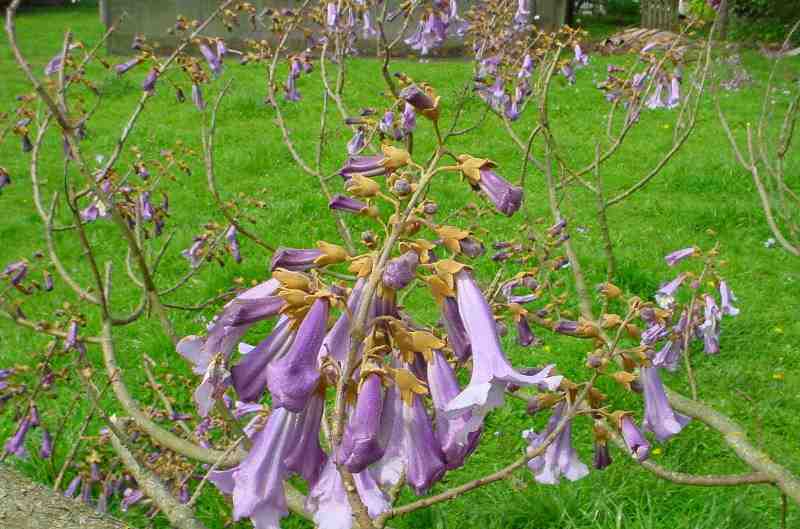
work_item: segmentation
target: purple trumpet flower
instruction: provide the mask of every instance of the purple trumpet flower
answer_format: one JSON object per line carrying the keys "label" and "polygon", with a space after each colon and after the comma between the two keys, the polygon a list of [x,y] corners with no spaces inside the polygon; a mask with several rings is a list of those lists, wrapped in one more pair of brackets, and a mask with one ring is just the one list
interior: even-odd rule
{"label": "purple trumpet flower", "polygon": [[198,110],[204,110],[206,107],[206,103],[203,96],[201,88],[197,83],[192,83],[191,95],[192,101]]}
{"label": "purple trumpet flower", "polygon": [[675,108],[680,105],[680,82],[678,77],[673,76],[670,83],[670,92],[666,104],[666,108],[670,109]]}
{"label": "purple trumpet flower", "polygon": [[644,390],[645,412],[644,428],[653,432],[658,440],[662,442],[679,433],[690,420],[690,418],[674,412],[670,405],[664,390],[657,367],[641,367],[640,372],[640,380]]}
{"label": "purple trumpet flower", "polygon": [[21,420],[15,433],[6,442],[4,446],[4,450],[6,454],[13,454],[22,460],[27,457],[27,451],[24,444],[27,435],[30,429],[33,425],[29,417],[27,416]]}
{"label": "purple trumpet flower", "polygon": [[721,314],[724,315],[735,316],[739,314],[740,310],[732,305],[732,301],[736,301],[736,296],[729,287],[726,281],[721,280],[719,284],[719,289],[721,301]]}
{"label": "purple trumpet flower", "polygon": [[348,141],[347,146],[347,150],[349,155],[353,156],[358,154],[365,148],[366,144],[365,138],[366,134],[363,128],[359,127],[355,132],[352,138]]}
{"label": "purple trumpet flower", "polygon": [[274,270],[281,268],[291,271],[305,271],[311,269],[316,265],[315,261],[323,255],[322,251],[318,249],[305,249],[283,248],[278,248],[274,254],[271,263],[270,270]]}
{"label": "purple trumpet flower", "polygon": [[471,342],[465,328],[461,317],[459,311],[458,303],[455,298],[447,297],[443,299],[442,308],[442,318],[447,334],[448,343],[460,362],[465,362],[472,354]]}
{"label": "purple trumpet flower", "polygon": [[301,96],[296,87],[296,78],[290,71],[286,82],[284,86],[284,97],[286,101],[295,102],[301,100]]}
{"label": "purple trumpet flower", "polygon": [[589,56],[585,53],[583,51],[580,45],[576,44],[574,47],[574,62],[578,67],[583,66],[587,66],[589,63]]}
{"label": "purple trumpet flower", "polygon": [[224,392],[230,384],[230,372],[226,369],[222,355],[216,355],[211,361],[205,373],[201,383],[196,389],[194,393],[194,397],[198,410],[198,414],[202,417],[206,417],[215,403],[223,398]]}
{"label": "purple trumpet flower", "polygon": [[369,205],[361,201],[341,194],[333,195],[328,207],[332,210],[343,211],[358,214],[366,213],[369,209]]}
{"label": "purple trumpet flower", "polygon": [[159,72],[157,68],[151,68],[146,77],[142,85],[143,91],[151,93],[155,90],[155,86],[159,75]]}
{"label": "purple trumpet flower", "polygon": [[357,174],[368,177],[373,177],[386,174],[387,170],[384,163],[385,159],[385,155],[379,154],[378,155],[360,156],[350,156],[345,163],[344,167],[338,173],[346,180]]}
{"label": "purple trumpet flower", "polygon": [[650,109],[654,109],[663,108],[666,106],[663,95],[664,91],[667,87],[666,83],[662,77],[657,82],[653,93],[650,98],[646,101],[645,105]]}
{"label": "purple trumpet flower", "polygon": [[220,61],[222,61],[228,50],[226,44],[222,39],[218,39],[216,42],[216,54]]}
{"label": "purple trumpet flower", "polygon": [[99,513],[106,513],[108,509],[108,500],[113,494],[113,484],[110,480],[106,480],[103,484],[100,495],[98,497],[96,508]]}
{"label": "purple trumpet flower", "polygon": [[431,395],[436,413],[436,435],[443,453],[447,469],[451,470],[463,466],[465,460],[474,450],[477,446],[481,432],[481,428],[468,434],[465,441],[460,440],[464,437],[460,433],[466,426],[470,418],[469,413],[452,419],[446,417],[444,410],[451,400],[459,394],[460,390],[454,370],[439,351],[433,351],[433,357],[427,365],[427,378]]}
{"label": "purple trumpet flower", "polygon": [[139,196],[139,208],[142,219],[146,221],[152,220],[154,216],[154,210],[150,198],[150,193],[147,191],[143,191]]}
{"label": "purple trumpet flower", "polygon": [[649,457],[651,448],[650,444],[629,414],[624,414],[620,420],[620,427],[621,433],[626,444],[632,455],[639,461],[644,461]]}
{"label": "purple trumpet flower", "polygon": [[530,78],[533,72],[534,64],[533,59],[530,54],[526,54],[523,59],[521,67],[517,75],[518,79],[525,79]]}
{"label": "purple trumpet flower", "polygon": [[27,261],[16,261],[6,266],[3,270],[2,275],[10,279],[11,285],[18,285],[26,278],[29,269]]}
{"label": "purple trumpet flower", "polygon": [[437,105],[437,101],[427,93],[421,89],[416,84],[412,84],[402,89],[399,95],[407,104],[412,106],[412,108],[422,113],[429,112],[435,110]]}
{"label": "purple trumpet flower", "polygon": [[531,283],[525,280],[533,279],[529,277],[522,279],[512,279],[501,286],[500,293],[506,299],[508,303],[520,304],[521,305],[535,301],[539,297],[534,293],[522,295],[514,294],[514,289],[523,286],[530,290],[534,290],[539,287],[535,280]]}
{"label": "purple trumpet flower", "polygon": [[[445,457],[433,431],[432,425],[420,396],[413,394],[411,406],[402,401],[401,405],[401,422],[404,458],[407,466],[407,482],[417,495],[424,495],[430,487],[444,475],[446,468]],[[478,429],[467,431],[469,426],[465,423],[465,428],[455,435],[460,442],[468,443],[467,435]]]}
{"label": "purple trumpet flower", "polygon": [[412,49],[419,51],[422,56],[428,55],[431,50],[441,45],[445,41],[447,28],[440,14],[435,11],[431,11],[427,18],[419,24],[416,30],[410,37],[406,38],[404,42]]}
{"label": "purple trumpet flower", "polygon": [[114,68],[115,72],[119,75],[123,75],[141,63],[141,59],[137,57],[122,63],[115,65]]}
{"label": "purple trumpet flower", "polygon": [[[528,467],[532,471],[537,482],[545,484],[558,484],[562,475],[572,482],[585,477],[589,472],[588,467],[580,461],[571,441],[571,419],[551,443],[546,448],[544,454],[532,458],[528,463]],[[562,419],[566,405],[562,401],[554,410],[548,422],[546,431],[540,435],[531,430],[526,430],[522,435],[529,443],[528,450],[532,451],[539,447],[551,433],[555,430]]]}
{"label": "purple trumpet flower", "polygon": [[416,127],[416,113],[413,106],[409,103],[406,103],[402,115],[401,124],[402,134],[407,135],[413,133]]}
{"label": "purple trumpet flower", "polygon": [[64,351],[68,351],[77,347],[78,341],[78,323],[74,319],[70,321],[67,332],[67,336],[64,342]]}
{"label": "purple trumpet flower", "polygon": [[349,314],[353,314],[357,311],[362,291],[364,287],[365,281],[362,277],[355,284],[348,299],[346,311],[342,311],[339,317],[325,337],[319,351],[318,364],[321,365],[324,358],[329,357],[342,365],[351,347],[350,332],[350,323]]}
{"label": "purple trumpet flower", "polygon": [[517,336],[517,341],[520,346],[528,347],[538,342],[537,338],[531,329],[527,319],[524,315],[520,315],[520,317],[516,318]]}
{"label": "purple trumpet flower", "polygon": [[668,266],[673,267],[680,262],[689,257],[695,256],[697,254],[697,250],[693,247],[689,247],[672,252],[665,256],[665,260]]}
{"label": "purple trumpet flower", "polygon": [[240,252],[240,248],[237,235],[237,230],[235,225],[231,225],[226,232],[225,236],[228,243],[228,247],[236,263],[241,263],[242,257]]}
{"label": "purple trumpet flower", "polygon": [[[478,178],[470,177],[469,173],[467,175],[473,188],[479,188],[495,206],[497,211],[507,216],[511,216],[521,207],[523,196],[523,190],[519,187],[512,185],[493,170],[493,164],[487,161],[480,165],[477,172]],[[459,157],[462,164],[475,162],[476,159],[463,156]]]}
{"label": "purple trumpet flower", "polygon": [[215,76],[219,76],[222,71],[222,64],[221,57],[216,54],[207,44],[203,43],[199,47],[201,53],[205,59],[209,67]]}
{"label": "purple trumpet flower", "polygon": [[280,519],[288,515],[285,495],[284,482],[289,472],[284,461],[289,452],[297,445],[299,438],[297,424],[297,416],[284,408],[275,408],[270,415],[264,428],[256,431],[252,437],[252,447],[239,466],[229,470],[211,472],[209,479],[221,492],[233,495],[233,518],[237,521],[248,516],[258,529],[278,529]]}
{"label": "purple trumpet flower", "polygon": [[493,314],[481,291],[468,271],[462,270],[455,275],[456,293],[459,311],[472,346],[473,356],[473,368],[470,381],[467,387],[447,405],[445,412],[448,418],[455,418],[471,412],[471,417],[467,420],[461,440],[465,441],[466,434],[478,429],[489,411],[504,404],[504,391],[508,385],[527,386],[536,385],[553,390],[557,389],[562,380],[562,376],[549,376],[553,366],[547,366],[535,375],[526,376],[516,372],[506,359],[502,351]]}
{"label": "purple trumpet flower", "polygon": [[676,278],[669,282],[662,285],[660,289],[656,292],[655,297],[656,303],[662,308],[666,309],[672,306],[675,302],[674,296],[678,289],[688,276],[682,272]]}
{"label": "purple trumpet flower", "polygon": [[652,361],[653,365],[657,367],[662,367],[672,372],[677,370],[679,363],[680,357],[683,351],[683,334],[686,328],[688,318],[686,312],[682,313],[677,325],[673,327],[672,332],[673,338],[666,342],[662,348],[655,356]]}
{"label": "purple trumpet flower", "polygon": [[91,501],[92,485],[88,480],[84,480],[81,489],[81,500],[85,505],[91,505]]}
{"label": "purple trumpet flower", "polygon": [[46,270],[44,270],[43,273],[44,282],[43,285],[44,290],[48,292],[52,291],[54,287],[54,282],[52,274]]}
{"label": "purple trumpet flower", "polygon": [[316,366],[317,356],[326,333],[326,325],[329,309],[329,301],[323,298],[316,300],[298,328],[296,336],[288,352],[283,356],[268,364],[267,369],[267,377],[268,385],[275,407],[284,407],[293,412],[299,412],[304,409],[309,398],[316,389],[319,383],[320,374]]}
{"label": "purple trumpet flower", "polygon": [[187,336],[180,340],[176,347],[177,352],[193,364],[193,371],[197,374],[205,374],[216,355],[220,354],[227,359],[244,334],[253,324],[276,315],[285,303],[276,294],[281,284],[277,279],[271,279],[240,294],[224,307],[222,313],[215,318],[209,326],[206,338],[195,336]]}
{"label": "purple trumpet flower", "polygon": [[403,135],[402,131],[394,125],[394,112],[390,111],[386,111],[383,117],[379,123],[379,130],[385,135],[396,140],[401,139]]}
{"label": "purple trumpet flower", "polygon": [[510,99],[505,90],[505,84],[502,78],[498,76],[494,83],[488,91],[488,101],[491,107],[498,111],[503,111],[508,106]]}
{"label": "purple trumpet flower", "polygon": [[320,436],[321,422],[325,404],[324,395],[320,392],[315,392],[308,401],[307,405],[303,411],[294,415],[296,440],[288,449],[284,460],[287,470],[303,477],[307,482],[312,483],[317,480],[326,460],[327,456],[320,446]]}
{"label": "purple trumpet flower", "polygon": [[415,251],[409,250],[400,256],[390,260],[387,264],[382,280],[384,286],[396,290],[400,290],[409,284],[416,276],[416,269],[419,263],[419,256]]}
{"label": "purple trumpet flower", "polygon": [[386,447],[382,444],[379,436],[381,419],[383,407],[383,390],[381,378],[378,374],[371,373],[364,378],[361,384],[355,406],[351,414],[340,445],[336,454],[337,462],[351,472],[356,473],[364,471],[368,466],[382,458]]}
{"label": "purple trumpet flower", "polygon": [[64,497],[69,498],[74,498],[77,493],[82,481],[80,474],[71,480],[71,481],[63,494]]}
{"label": "purple trumpet flower", "polygon": [[94,222],[99,218],[109,216],[103,204],[99,199],[94,199],[85,209],[80,212],[81,219],[86,222]]}
{"label": "purple trumpet flower", "polygon": [[719,324],[722,314],[713,297],[708,295],[704,295],[705,306],[704,313],[705,319],[698,329],[698,330],[704,341],[704,351],[708,354],[715,354],[719,353],[719,339],[720,333]]}
{"label": "purple trumpet flower", "polygon": [[189,260],[191,268],[197,268],[202,264],[206,257],[206,256],[203,252],[209,241],[204,237],[195,237],[191,246],[180,253],[181,255]]}
{"label": "purple trumpet flower", "polygon": [[567,80],[568,84],[572,85],[576,83],[576,77],[574,67],[570,64],[565,64],[561,69],[561,73],[565,78]]}
{"label": "purple trumpet flower", "polygon": [[44,69],[44,74],[47,76],[51,76],[60,71],[63,65],[63,56],[60,52],[59,54],[53,57],[46,65]]}
{"label": "purple trumpet flower", "polygon": [[126,513],[130,507],[140,502],[145,497],[143,491],[139,489],[126,488],[123,494],[123,498],[121,502],[121,510]]}
{"label": "purple trumpet flower", "polygon": [[[320,478],[313,484],[306,501],[306,508],[312,515],[316,526],[320,529],[350,529],[353,524],[352,510],[340,475],[333,461],[329,459],[321,473]],[[353,476],[358,494],[367,508],[368,515],[374,519],[390,509],[390,504],[375,482],[369,472],[361,472]]]}

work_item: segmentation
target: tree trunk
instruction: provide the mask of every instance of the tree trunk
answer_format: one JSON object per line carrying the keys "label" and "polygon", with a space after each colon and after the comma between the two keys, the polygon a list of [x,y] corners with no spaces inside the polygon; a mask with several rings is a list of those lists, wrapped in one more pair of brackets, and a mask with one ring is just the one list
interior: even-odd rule
{"label": "tree trunk", "polygon": [[129,525],[99,513],[77,500],[65,498],[60,494],[32,481],[17,471],[5,465],[0,464],[0,527],[11,529],[129,529]]}

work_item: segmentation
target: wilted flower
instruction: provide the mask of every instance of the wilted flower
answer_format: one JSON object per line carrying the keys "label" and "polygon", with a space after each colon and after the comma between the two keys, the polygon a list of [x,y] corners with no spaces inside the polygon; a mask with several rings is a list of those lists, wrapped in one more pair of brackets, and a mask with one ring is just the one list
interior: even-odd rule
{"label": "wilted flower", "polygon": [[26,278],[28,271],[28,263],[23,260],[11,263],[3,269],[2,274],[3,276],[8,278],[12,285],[18,285]]}
{"label": "wilted flower", "polygon": [[411,84],[403,89],[399,94],[402,99],[415,110],[430,119],[434,120],[438,119],[439,115],[438,110],[439,98],[432,95],[425,91],[415,84]]}

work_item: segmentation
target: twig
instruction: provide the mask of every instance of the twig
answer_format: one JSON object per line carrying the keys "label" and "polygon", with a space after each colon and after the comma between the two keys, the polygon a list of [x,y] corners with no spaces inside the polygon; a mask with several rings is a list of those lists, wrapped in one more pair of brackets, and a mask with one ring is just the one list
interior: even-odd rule
{"label": "twig", "polygon": [[222,457],[211,466],[198,485],[189,501],[185,504],[191,509],[199,497],[205,484],[208,480],[211,474],[217,470],[227,456],[231,454],[246,437],[241,436],[233,442],[225,451]]}

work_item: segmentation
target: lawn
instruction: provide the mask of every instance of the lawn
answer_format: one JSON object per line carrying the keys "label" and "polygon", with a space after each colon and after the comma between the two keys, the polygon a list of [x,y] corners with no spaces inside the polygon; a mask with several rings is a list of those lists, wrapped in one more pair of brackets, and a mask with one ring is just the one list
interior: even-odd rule
{"label": "lawn", "polygon": [[[627,292],[647,298],[675,272],[664,267],[663,254],[694,244],[709,249],[717,240],[727,261],[724,274],[738,297],[742,315],[724,322],[720,356],[693,355],[700,397],[741,424],[756,443],[794,472],[800,472],[800,261],[781,250],[763,245],[770,235],[749,177],[736,166],[708,99],[703,104],[695,132],[685,147],[648,187],[609,213],[620,269],[615,282]],[[537,485],[525,471],[506,481],[392,522],[397,528],[587,528],[756,529],[779,526],[781,498],[776,488],[762,485],[715,489],[682,487],[659,480],[616,451],[613,465],[578,482],[553,486]],[[217,143],[217,176],[223,196],[249,207],[255,222],[251,228],[271,245],[306,247],[321,239],[336,241],[336,231],[317,182],[295,167],[274,123],[274,111],[264,104],[263,70],[258,66],[240,66],[230,63],[223,78],[233,82],[220,110]],[[168,228],[178,227],[158,280],[168,286],[187,271],[187,263],[179,254],[208,220],[223,221],[206,189],[200,151],[199,125],[204,118],[190,103],[178,104],[163,82],[129,141],[152,159],[164,148],[196,153],[186,159],[190,170],[166,182],[172,206]],[[594,57],[589,67],[579,71],[577,87],[557,85],[552,104],[553,125],[570,163],[577,165],[592,160],[594,140],[604,129],[605,100],[593,83],[604,79],[607,64],[629,59]],[[119,331],[119,359],[129,385],[144,405],[160,406],[139,365],[145,352],[157,362],[156,374],[181,411],[193,409],[186,390],[198,382],[153,320]],[[0,196],[5,219],[0,225],[0,267],[43,248],[42,227],[31,201],[27,162],[15,136],[0,144],[0,160],[15,180]],[[66,27],[91,46],[103,32],[94,9],[77,7],[66,10],[39,10],[19,16],[18,29],[22,50],[38,72],[60,48]],[[523,449],[521,430],[542,425],[542,418],[530,419],[522,403],[516,402],[488,417],[485,441],[463,469],[449,474],[434,492],[498,469]],[[95,63],[88,71],[104,101],[83,144],[88,160],[111,150],[140,92],[143,68],[120,78]],[[619,155],[602,167],[608,189],[621,189],[645,173],[671,141],[671,112],[646,112]],[[693,423],[679,437],[660,446],[653,459],[669,468],[698,474],[746,471],[715,434]],[[242,240],[243,264],[210,265],[169,302],[191,305],[213,296],[240,278],[246,283],[264,279],[269,256],[248,240]],[[604,267],[592,196],[576,188],[563,204],[573,226],[585,227],[572,233],[591,284],[602,282]],[[500,173],[517,181],[523,160],[496,120],[488,119],[471,135],[456,138],[451,148],[497,161]],[[436,87],[443,99],[443,123],[452,119],[452,101],[471,76],[470,63],[398,61],[392,67]],[[304,102],[283,108],[299,150],[312,159],[318,132],[317,112],[322,106],[319,77],[314,73],[298,82]],[[562,371],[576,378],[583,376],[584,345],[543,333],[547,346],[526,351],[507,338],[508,353],[518,366],[556,361]],[[744,53],[744,63],[756,81],[751,85],[721,97],[736,128],[757,116],[769,65],[755,53]],[[75,436],[89,407],[72,381],[53,393],[51,405],[42,408],[43,422],[53,429],[63,423],[65,439]],[[353,62],[347,81],[351,108],[385,105],[377,61],[366,58]],[[46,341],[0,318],[0,367],[30,364]],[[99,222],[91,228],[92,241],[115,265],[114,303],[133,308],[138,302],[137,290],[124,273],[124,257],[111,252],[112,226]],[[0,47],[0,112],[14,110],[16,95],[28,92],[4,39]],[[467,185],[446,174],[432,186],[443,216],[476,199]],[[46,140],[41,171],[49,194],[59,189],[62,177],[61,139],[51,130]],[[71,291],[59,284],[54,292],[23,305],[30,319],[51,318],[64,299],[75,301]],[[522,216],[487,219],[481,236],[487,244],[517,237]],[[349,134],[338,124],[329,138],[322,164],[328,175],[344,161]],[[224,527],[223,497],[209,487],[199,503],[199,518],[211,528]],[[525,200],[534,218],[549,217],[541,174],[529,175]],[[88,271],[78,268],[81,252],[73,236],[58,235],[58,250],[78,280],[89,283]],[[180,335],[199,333],[215,311],[177,312],[174,322]],[[36,479],[51,484],[55,476],[52,464],[35,456],[14,463]],[[425,321],[436,321],[428,295],[413,293],[405,303]],[[590,423],[578,420],[574,436],[583,461],[591,461]],[[103,425],[96,419],[90,426],[77,461],[82,463],[94,448],[110,460],[110,446],[97,448],[92,439]],[[6,439],[16,427],[13,406],[0,409],[0,439]],[[499,266],[487,259],[475,264],[479,278],[489,282]],[[136,527],[149,527],[145,508],[135,507],[125,517]],[[789,100],[784,91],[793,77],[781,77],[772,98],[777,107]],[[477,122],[482,108],[476,99],[467,104],[464,123]],[[414,140],[419,154],[432,147],[432,136],[428,128]],[[609,385],[602,389],[640,411],[638,402]],[[678,391],[688,391],[681,372],[664,380]],[[787,528],[800,525],[798,508],[790,506]],[[63,461],[70,443],[57,446],[55,468]],[[800,157],[796,155],[788,173],[797,183]],[[62,355],[57,365],[68,368],[73,359]],[[209,101],[222,85],[217,81],[206,96]],[[306,527],[305,522],[292,518],[287,527]],[[367,227],[366,222],[354,221],[354,234]],[[90,347],[88,354],[100,366],[98,351]],[[470,221],[463,216],[453,221],[467,227]],[[800,58],[788,65],[800,73]],[[156,527],[168,527],[165,519],[157,517]],[[527,130],[524,119],[514,127]]]}

